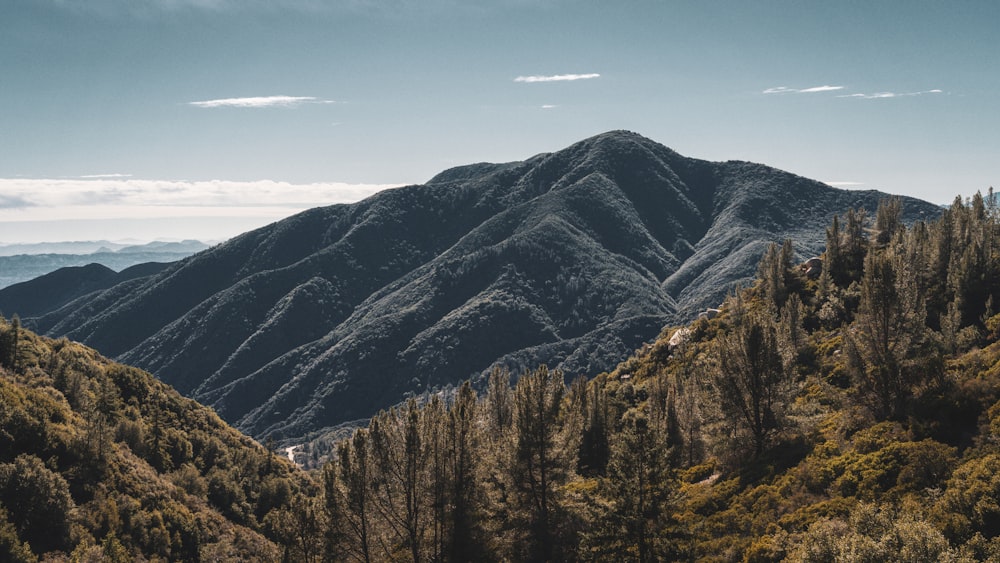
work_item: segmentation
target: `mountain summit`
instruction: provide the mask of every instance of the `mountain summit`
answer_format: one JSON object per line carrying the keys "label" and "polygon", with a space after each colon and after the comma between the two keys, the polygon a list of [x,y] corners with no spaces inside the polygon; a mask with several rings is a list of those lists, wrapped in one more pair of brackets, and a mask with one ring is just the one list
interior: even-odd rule
{"label": "mountain summit", "polygon": [[[169,266],[161,272],[84,296],[29,323],[49,335],[70,337],[154,373],[186,395],[213,406],[221,416],[255,437],[295,438],[338,423],[367,417],[409,395],[453,384],[502,363],[517,372],[543,362],[572,376],[609,370],[669,323],[688,319],[707,306],[716,306],[736,282],[751,279],[767,243],[793,237],[801,258],[821,252],[825,228],[833,214],[860,207],[873,211],[884,193],[841,190],[759,164],[692,160],[633,132],[615,131],[589,138],[560,151],[506,164],[475,164],[444,171],[425,184],[386,190],[357,203],[313,209],[241,236]],[[906,199],[906,219],[935,216],[940,210],[929,203]]]}

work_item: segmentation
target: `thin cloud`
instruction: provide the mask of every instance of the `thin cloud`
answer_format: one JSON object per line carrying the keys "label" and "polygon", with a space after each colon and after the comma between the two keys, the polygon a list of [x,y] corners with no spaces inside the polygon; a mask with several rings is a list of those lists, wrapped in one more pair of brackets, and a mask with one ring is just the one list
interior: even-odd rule
{"label": "thin cloud", "polygon": [[763,91],[763,94],[776,94],[799,93],[817,93],[834,91],[838,91],[844,89],[844,86],[823,85],[813,87],[797,89],[782,86],[770,88]]}
{"label": "thin cloud", "polygon": [[106,174],[84,175],[78,177],[84,179],[112,179],[129,178],[133,175],[129,174],[111,173],[113,174]]}
{"label": "thin cloud", "polygon": [[541,106],[541,109],[552,109],[560,107],[558,105],[550,104],[545,104]]}
{"label": "thin cloud", "polygon": [[189,105],[202,108],[218,108],[222,107],[243,108],[293,107],[304,104],[319,103],[334,103],[333,101],[320,99],[315,97],[311,97],[276,95],[278,96],[228,98],[189,102]]}
{"label": "thin cloud", "polygon": [[591,73],[589,74],[572,74],[550,75],[539,75],[519,76],[514,78],[514,82],[530,83],[547,82],[574,81],[599,78],[601,75],[597,73]]}
{"label": "thin cloud", "polygon": [[837,96],[843,98],[876,99],[884,99],[919,96],[929,94],[938,94],[944,92],[938,88],[924,91],[899,93],[895,92],[878,92],[870,94],[859,93]]}

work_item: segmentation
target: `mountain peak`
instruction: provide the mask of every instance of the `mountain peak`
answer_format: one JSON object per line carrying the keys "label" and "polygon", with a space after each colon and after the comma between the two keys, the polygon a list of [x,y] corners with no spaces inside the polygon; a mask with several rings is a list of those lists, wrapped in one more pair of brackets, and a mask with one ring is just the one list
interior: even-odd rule
{"label": "mountain peak", "polygon": [[[767,243],[794,236],[799,256],[821,253],[830,217],[859,206],[873,212],[883,194],[848,192],[761,165],[743,166],[687,158],[635,132],[615,130],[590,137],[561,150],[506,164],[477,163],[444,171],[427,183],[384,191],[358,203],[311,210],[211,248],[160,273],[81,298],[33,322],[51,336],[68,336],[153,372],[185,393],[213,405],[219,414],[255,436],[296,438],[325,427],[363,418],[412,395],[444,388],[503,364],[516,373],[544,363],[574,375],[592,375],[609,370],[670,323],[687,320],[707,307],[715,307],[736,282],[751,280]],[[936,206],[908,199],[908,210],[933,214]]]}

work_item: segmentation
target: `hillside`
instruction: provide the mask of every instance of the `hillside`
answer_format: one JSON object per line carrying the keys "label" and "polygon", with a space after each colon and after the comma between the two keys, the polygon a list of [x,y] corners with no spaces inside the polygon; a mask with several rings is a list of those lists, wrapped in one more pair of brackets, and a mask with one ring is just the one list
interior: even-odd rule
{"label": "hillside", "polygon": [[184,397],[141,370],[112,362],[80,344],[43,338],[0,319],[0,561],[66,560],[58,554],[71,555],[73,561],[277,560],[294,530],[292,504],[302,510],[302,495],[315,496],[314,485],[286,459],[278,457],[224,423],[211,411]]}
{"label": "hillside", "polygon": [[[905,562],[1000,561],[1000,317],[992,306],[1000,295],[1000,213],[977,196],[970,205],[954,204],[939,221],[903,228],[897,202],[890,202],[869,222],[852,213],[843,227],[830,225],[825,274],[811,280],[791,258],[790,247],[769,247],[754,285],[728,298],[718,316],[670,329],[611,372],[565,386],[563,374],[540,367],[520,374],[512,385],[503,370],[492,372],[485,394],[464,385],[448,402],[435,395],[383,413],[337,446],[324,470],[331,547],[359,562],[367,553],[378,559],[403,551],[403,560],[492,561]],[[393,506],[390,499],[406,497],[408,513],[419,514],[426,526],[403,517],[402,505],[362,521],[365,507]]]}
{"label": "hillside", "polygon": [[167,263],[149,262],[134,265],[117,272],[99,263],[91,263],[84,266],[73,266],[61,268],[28,281],[17,283],[0,290],[0,313],[14,311],[26,317],[40,316],[55,310],[70,302],[89,294],[115,286],[124,282],[158,273],[167,267]]}
{"label": "hillside", "polygon": [[[590,138],[561,151],[507,164],[478,164],[444,171],[426,184],[385,191],[355,204],[314,209],[242,236],[174,264],[155,276],[131,281],[82,297],[26,323],[51,336],[69,336],[120,360],[150,370],[184,394],[214,407],[222,417],[253,436],[292,440],[319,429],[362,418],[414,394],[451,385],[501,364],[517,371],[544,363],[570,374],[593,375],[610,369],[668,323],[691,318],[706,307],[718,305],[734,283],[749,280],[768,242],[792,237],[800,259],[817,254],[823,246],[823,228],[834,214],[856,206],[872,211],[883,194],[840,190],[758,164],[691,160],[634,133],[613,132]],[[937,215],[941,210],[924,202],[906,200],[905,221]]]}

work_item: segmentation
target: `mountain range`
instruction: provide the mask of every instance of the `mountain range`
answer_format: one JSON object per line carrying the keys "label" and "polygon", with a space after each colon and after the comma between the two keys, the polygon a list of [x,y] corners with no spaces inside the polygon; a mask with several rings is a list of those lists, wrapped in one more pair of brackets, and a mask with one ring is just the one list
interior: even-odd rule
{"label": "mountain range", "polygon": [[206,243],[194,240],[187,240],[178,242],[156,241],[144,244],[124,244],[105,241],[16,244],[0,245],[0,289],[40,277],[61,268],[79,267],[98,264],[115,271],[120,271],[140,264],[153,262],[166,263],[184,258],[209,247]]}
{"label": "mountain range", "polygon": [[[516,373],[545,362],[572,377],[608,371],[669,324],[684,321],[718,304],[736,284],[750,280],[768,243],[792,238],[800,260],[820,253],[831,217],[856,207],[872,211],[886,195],[875,191],[846,191],[759,164],[738,161],[712,162],[688,158],[632,132],[616,131],[589,138],[560,151],[506,164],[480,163],[446,170],[424,184],[383,191],[358,203],[313,209],[235,238],[151,273],[81,295],[48,312],[23,316],[27,325],[50,336],[67,336],[157,375],[183,393],[215,408],[221,416],[252,436],[289,441],[347,421],[362,419],[409,396],[447,387],[502,364]],[[932,219],[942,211],[930,203],[903,197],[905,220]]]}

